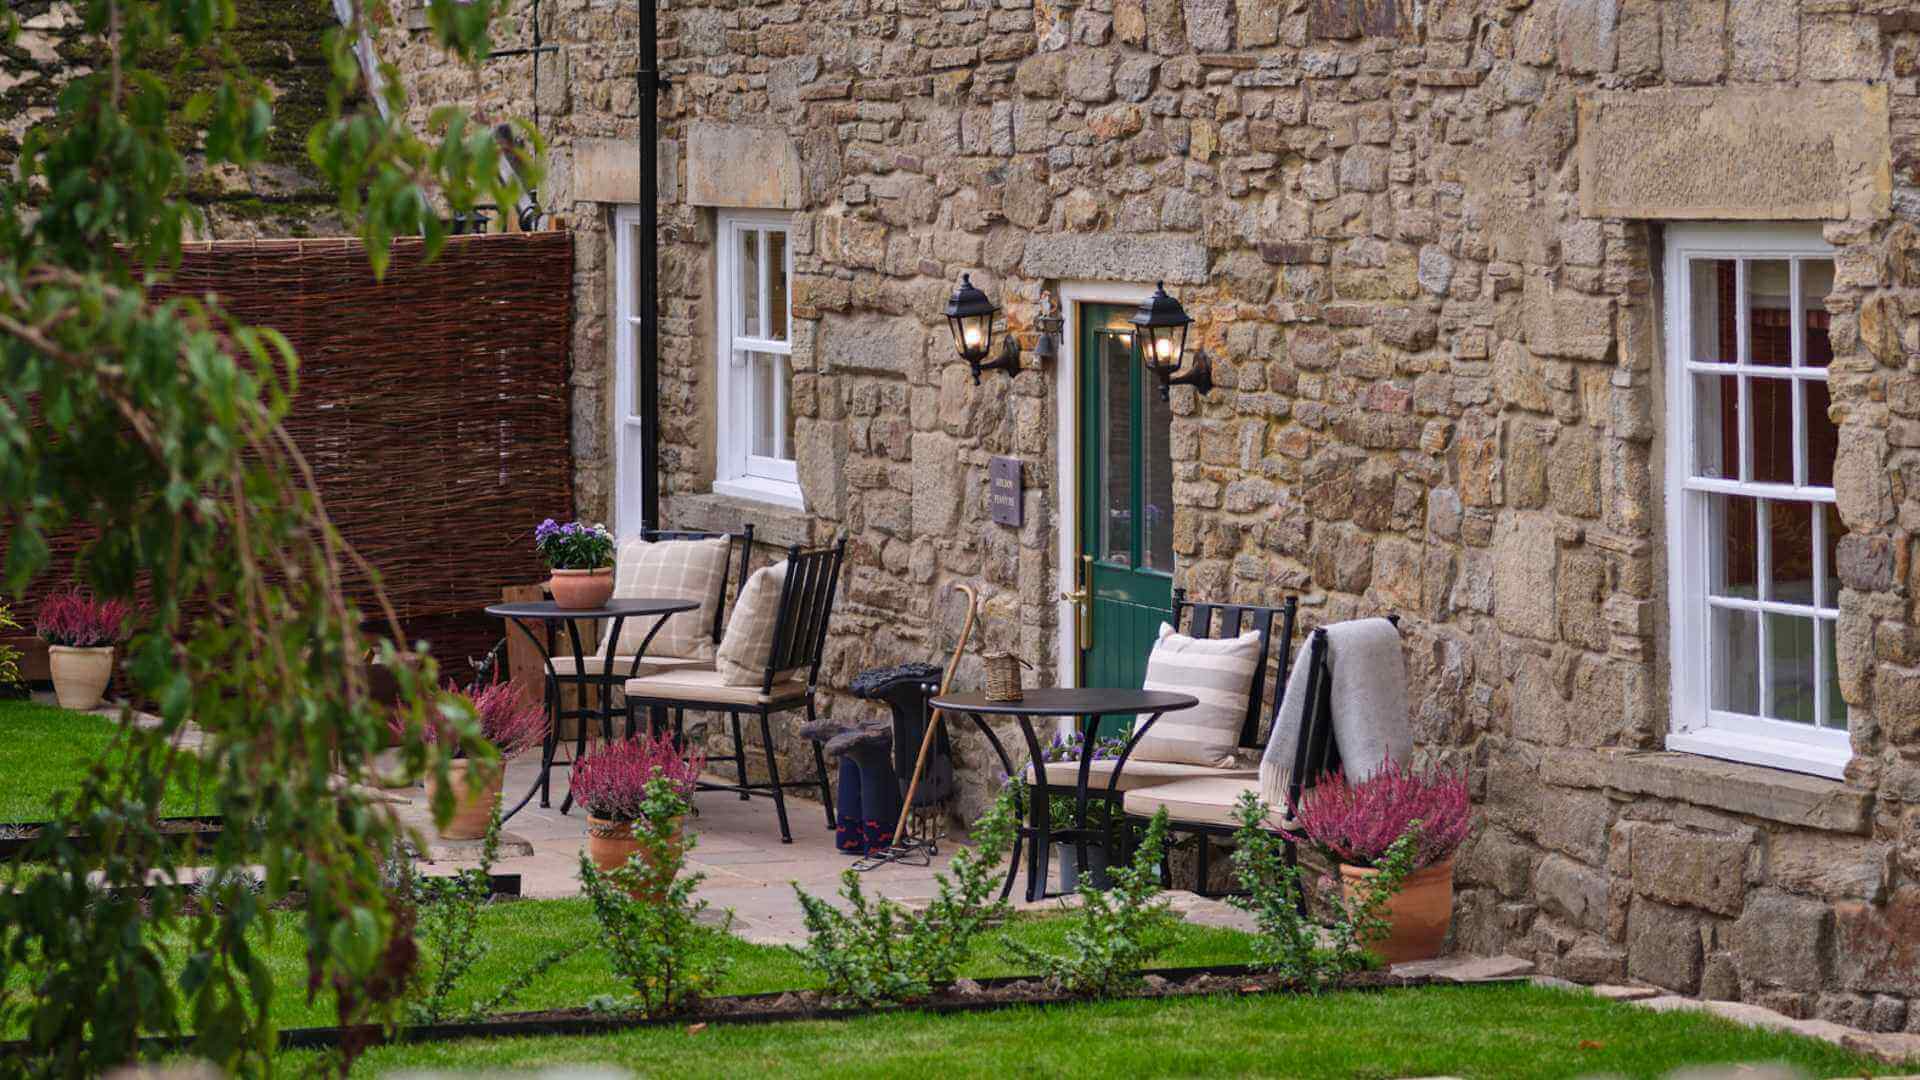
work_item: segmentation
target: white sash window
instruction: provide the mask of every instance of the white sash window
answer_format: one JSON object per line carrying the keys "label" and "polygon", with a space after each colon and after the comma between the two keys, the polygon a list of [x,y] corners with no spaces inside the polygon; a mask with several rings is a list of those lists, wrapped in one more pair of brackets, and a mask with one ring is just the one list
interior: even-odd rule
{"label": "white sash window", "polygon": [[716,229],[717,259],[718,376],[717,380],[718,460],[714,491],[804,509],[797,477],[789,402],[791,378],[790,286],[792,262],[788,218],[784,215],[722,212]]}
{"label": "white sash window", "polygon": [[1839,778],[1850,756],[1846,706],[1838,693],[1835,642],[1839,587],[1834,571],[1836,547],[1845,530],[1835,507],[1833,482],[1838,430],[1828,416],[1828,316],[1824,301],[1835,279],[1832,252],[1815,228],[1682,225],[1667,232],[1667,454],[1673,709],[1668,748]]}

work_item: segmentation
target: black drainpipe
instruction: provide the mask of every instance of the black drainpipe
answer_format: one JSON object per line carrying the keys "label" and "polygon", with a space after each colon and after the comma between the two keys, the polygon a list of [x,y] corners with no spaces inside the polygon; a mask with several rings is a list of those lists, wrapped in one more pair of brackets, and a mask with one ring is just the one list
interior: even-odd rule
{"label": "black drainpipe", "polygon": [[644,529],[660,528],[659,458],[660,446],[659,396],[658,263],[659,250],[657,202],[658,136],[657,109],[661,82],[658,71],[657,0],[637,0],[640,23],[639,91],[640,211],[641,252],[639,261],[640,319],[639,387],[641,420],[646,440],[646,466],[641,478],[641,509]]}

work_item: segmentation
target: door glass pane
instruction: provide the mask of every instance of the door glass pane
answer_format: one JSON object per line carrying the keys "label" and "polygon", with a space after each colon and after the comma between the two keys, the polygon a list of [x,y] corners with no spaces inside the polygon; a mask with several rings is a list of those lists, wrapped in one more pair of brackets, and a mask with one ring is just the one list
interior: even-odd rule
{"label": "door glass pane", "polygon": [[1175,568],[1172,546],[1173,473],[1168,442],[1172,417],[1169,402],[1162,399],[1156,386],[1148,385],[1143,392],[1145,411],[1140,451],[1142,455],[1145,484],[1143,514],[1144,518],[1143,557],[1145,566],[1170,573]]}
{"label": "door glass pane", "polygon": [[1790,265],[1787,260],[1754,260],[1747,263],[1748,343],[1750,363],[1764,366],[1789,366],[1792,362],[1792,311]]}
{"label": "door glass pane", "polygon": [[776,398],[775,380],[778,374],[778,358],[770,354],[755,352],[749,354],[749,407],[752,454],[764,457],[777,457]]}
{"label": "door glass pane", "polygon": [[1794,480],[1792,380],[1760,377],[1748,379],[1751,428],[1752,480],[1767,483],[1793,484]]}
{"label": "door glass pane", "polygon": [[1099,338],[1103,355],[1100,390],[1103,406],[1100,419],[1100,456],[1103,535],[1101,549],[1103,559],[1121,566],[1132,566],[1131,430],[1131,351],[1125,339],[1118,335],[1102,334]]}
{"label": "door glass pane", "polygon": [[1832,357],[1832,350],[1828,335],[1830,317],[1825,307],[1826,296],[1833,290],[1834,270],[1832,260],[1810,260],[1800,261],[1802,300],[1804,327],[1803,362],[1806,366],[1827,367]]}
{"label": "door glass pane", "polygon": [[1823,379],[1804,379],[1807,472],[1807,482],[1813,486],[1830,488],[1833,484],[1834,465],[1838,444],[1838,429],[1827,413],[1832,402],[1828,385]]}
{"label": "door glass pane", "polygon": [[1737,463],[1738,379],[1732,376],[1694,375],[1693,379],[1694,397],[1694,447],[1695,475],[1706,478],[1737,479],[1738,475]]}
{"label": "door glass pane", "polygon": [[743,336],[757,338],[762,336],[760,314],[761,280],[759,243],[760,233],[750,229],[740,229],[736,231],[739,246],[737,254],[739,267],[736,307],[739,313],[738,321],[739,333]]}
{"label": "door glass pane", "polygon": [[1813,504],[1802,502],[1766,501],[1769,566],[1767,600],[1807,605],[1813,603]]}
{"label": "door glass pane", "polygon": [[767,247],[767,264],[769,295],[769,326],[767,335],[771,340],[786,341],[788,333],[788,293],[786,244],[788,235],[783,231],[770,230],[766,233]]}
{"label": "door glass pane", "polygon": [[1696,362],[1713,363],[1720,362],[1731,363],[1736,360],[1736,342],[1733,319],[1736,279],[1735,260],[1701,260],[1690,261],[1691,309],[1691,359]]}
{"label": "door glass pane", "polygon": [[1773,719],[1812,724],[1815,716],[1814,667],[1814,621],[1810,618],[1769,612],[1762,616],[1766,619],[1768,664],[1764,715]]}
{"label": "door glass pane", "polygon": [[1757,565],[1756,500],[1751,497],[1707,494],[1709,538],[1710,536],[1708,595],[1748,599],[1756,598]]}
{"label": "door glass pane", "polygon": [[1749,715],[1759,715],[1758,686],[1758,621],[1755,612],[1714,607],[1710,609],[1710,664],[1711,708],[1718,710]]}
{"label": "door glass pane", "polygon": [[1834,620],[1820,619],[1817,630],[1822,642],[1822,669],[1820,676],[1824,682],[1825,714],[1822,722],[1824,726],[1845,730],[1847,726],[1847,708],[1838,686],[1836,646],[1836,624]]}

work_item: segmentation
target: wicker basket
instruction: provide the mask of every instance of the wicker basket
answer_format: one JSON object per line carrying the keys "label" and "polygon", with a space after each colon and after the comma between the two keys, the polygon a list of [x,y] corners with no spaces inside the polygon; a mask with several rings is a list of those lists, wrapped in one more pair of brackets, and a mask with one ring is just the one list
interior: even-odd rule
{"label": "wicker basket", "polygon": [[1023,696],[1021,668],[1032,666],[1015,654],[1003,652],[994,652],[983,655],[985,670],[985,684],[984,695],[987,700],[1003,702],[1021,700]]}

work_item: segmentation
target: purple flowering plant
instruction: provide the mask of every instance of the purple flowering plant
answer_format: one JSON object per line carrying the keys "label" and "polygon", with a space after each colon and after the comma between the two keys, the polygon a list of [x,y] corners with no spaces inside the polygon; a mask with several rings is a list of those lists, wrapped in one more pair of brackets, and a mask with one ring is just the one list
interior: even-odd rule
{"label": "purple flowering plant", "polygon": [[578,521],[560,524],[550,517],[535,528],[534,535],[536,550],[553,570],[593,570],[613,565],[614,535],[602,524],[589,525]]}
{"label": "purple flowering plant", "polygon": [[1368,779],[1351,782],[1342,771],[1323,778],[1303,795],[1295,817],[1304,839],[1331,860],[1357,867],[1377,867],[1394,843],[1417,823],[1419,834],[1412,865],[1416,869],[1436,864],[1448,858],[1465,839],[1472,825],[1467,773],[1442,769],[1421,770],[1388,761]]}

